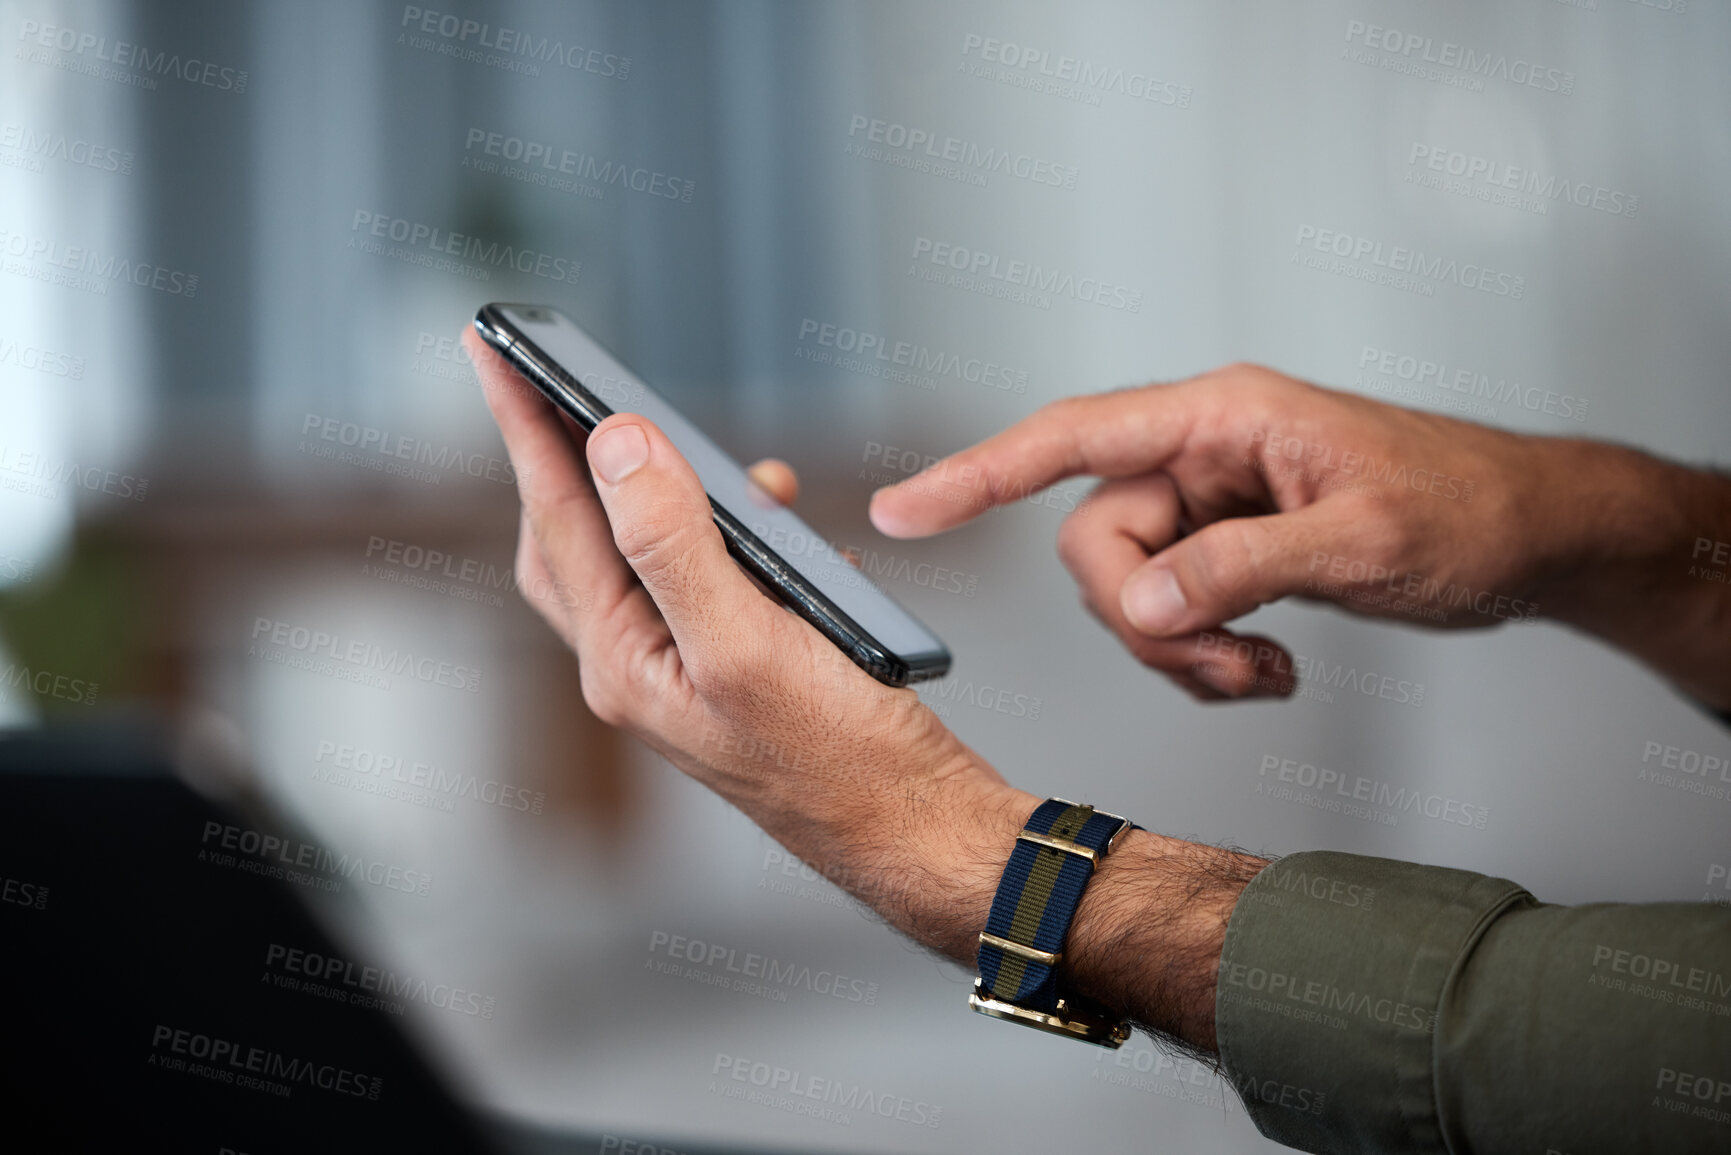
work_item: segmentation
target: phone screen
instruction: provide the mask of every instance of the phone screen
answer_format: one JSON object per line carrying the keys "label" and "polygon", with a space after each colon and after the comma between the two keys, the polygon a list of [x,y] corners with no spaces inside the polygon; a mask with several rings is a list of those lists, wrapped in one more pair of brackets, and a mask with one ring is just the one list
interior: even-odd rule
{"label": "phone screen", "polygon": [[751,481],[743,467],[565,316],[550,308],[501,304],[494,307],[529,340],[613,411],[639,413],[654,422],[693,467],[709,496],[884,648],[912,666],[910,680],[940,675],[948,665],[948,653],[937,636],[881,590],[817,532]]}

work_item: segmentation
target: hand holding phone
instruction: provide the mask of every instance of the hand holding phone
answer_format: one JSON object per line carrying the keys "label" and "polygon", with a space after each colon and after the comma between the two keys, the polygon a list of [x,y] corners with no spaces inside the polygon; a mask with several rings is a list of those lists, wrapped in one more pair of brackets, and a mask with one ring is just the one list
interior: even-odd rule
{"label": "hand holding phone", "polygon": [[[600,721],[629,731],[756,822],[790,854],[817,864],[898,929],[957,958],[971,958],[1009,846],[1038,799],[1011,787],[910,690],[879,683],[818,631],[763,593],[730,555],[706,489],[686,457],[650,418],[623,411],[605,418],[585,439],[475,331],[465,341],[517,472],[523,519],[516,563],[527,601],[577,654],[583,701]],[[576,771],[594,752],[577,747],[567,751]],[[550,587],[573,591],[575,598],[541,596]]]}

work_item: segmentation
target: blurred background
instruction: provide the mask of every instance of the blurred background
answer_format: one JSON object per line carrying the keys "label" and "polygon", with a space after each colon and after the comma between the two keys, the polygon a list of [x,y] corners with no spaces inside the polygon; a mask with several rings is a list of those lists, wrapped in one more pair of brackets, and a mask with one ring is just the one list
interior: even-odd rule
{"label": "blurred background", "polygon": [[[855,1151],[1053,1150],[1085,1111],[1093,1144],[1209,1152],[1269,1150],[1218,1077],[1136,1040],[1117,1056],[1012,1030],[966,1012],[968,975],[913,948],[651,752],[587,716],[574,663],[511,588],[517,506],[501,443],[456,338],[484,301],[540,301],[569,313],[745,461],[773,453],[800,470],[806,519],[878,564],[885,586],[949,642],[954,674],[920,691],[966,741],[1027,790],[1090,800],[1161,830],[1276,853],[1334,847],[1514,877],[1547,901],[1704,899],[1723,877],[1731,801],[1651,772],[1731,752],[1723,729],[1639,666],[1544,624],[1445,635],[1295,605],[1262,610],[1250,624],[1312,660],[1417,686],[1406,702],[1318,686],[1290,701],[1203,708],[1133,661],[1082,610],[1052,543],[1080,481],[930,542],[889,542],[865,520],[870,490],[1061,398],[1254,360],[1319,383],[1526,432],[1612,439],[1692,463],[1724,466],[1731,423],[1730,13],[1722,5],[1589,0],[1489,4],[841,3],[5,3],[0,24],[0,716],[8,726],[170,724],[200,785],[386,869],[348,884],[324,916],[349,952],[464,998],[408,998],[402,1020],[461,1098],[491,1117],[600,1144]],[[1325,810],[1278,786],[1286,760],[1459,801],[1479,822]],[[737,1064],[765,1063],[914,1108],[817,1117],[729,1093]],[[943,262],[1039,265],[1082,289],[1025,292]],[[1390,274],[1373,257],[1400,247],[1490,273]],[[734,989],[748,954],[794,978]],[[1446,42],[1492,63],[1477,72],[1434,62]],[[1027,708],[980,706],[988,685]]]}

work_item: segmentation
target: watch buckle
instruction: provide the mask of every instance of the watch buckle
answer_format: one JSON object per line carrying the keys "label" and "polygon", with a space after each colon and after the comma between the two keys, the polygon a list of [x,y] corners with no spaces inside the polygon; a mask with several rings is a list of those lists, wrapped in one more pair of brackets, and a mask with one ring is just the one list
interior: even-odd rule
{"label": "watch buckle", "polygon": [[999,999],[986,990],[981,979],[976,979],[968,1004],[976,1012],[1050,1033],[1112,1049],[1120,1048],[1129,1037],[1131,1030],[1128,1021],[1117,1021],[1105,1014],[1061,997],[1057,1001],[1056,1014],[1050,1014]]}

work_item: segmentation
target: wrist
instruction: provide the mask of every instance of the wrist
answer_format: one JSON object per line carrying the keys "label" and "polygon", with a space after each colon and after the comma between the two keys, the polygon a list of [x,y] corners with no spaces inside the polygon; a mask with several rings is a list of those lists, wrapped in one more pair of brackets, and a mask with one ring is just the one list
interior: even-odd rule
{"label": "wrist", "polygon": [[[1226,929],[1240,894],[1267,860],[1136,829],[1127,831],[1094,869],[1065,939],[1058,980],[1062,991],[1081,996],[1195,1049],[1215,1050],[1214,1010],[1217,975]],[[938,915],[915,937],[971,967],[977,959],[979,938],[1018,835],[1042,799],[997,783],[952,813],[950,844],[956,848],[921,887]]]}
{"label": "wrist", "polygon": [[862,790],[846,803],[830,800],[820,816],[807,811],[789,813],[783,808],[745,808],[785,847],[868,906],[894,928],[926,947],[972,967],[981,931],[1020,828],[1041,799],[1005,784],[990,767],[967,754],[954,757],[914,780],[898,781],[886,774],[881,787]]}
{"label": "wrist", "polygon": [[1695,696],[1721,709],[1731,707],[1731,685],[1721,657],[1731,642],[1731,603],[1726,585],[1702,574],[1727,568],[1710,564],[1718,543],[1731,541],[1731,481],[1715,474],[1665,462],[1633,449],[1587,441],[1556,441],[1547,446],[1546,482],[1533,505],[1534,518],[1547,521],[1549,545],[1537,598],[1549,617],[1590,633],[1647,662]]}
{"label": "wrist", "polygon": [[1665,578],[1665,562],[1686,535],[1686,523],[1694,519],[1683,504],[1690,472],[1625,447],[1584,440],[1533,438],[1531,459],[1540,480],[1524,503],[1529,523],[1522,528],[1538,545],[1539,580],[1555,617],[1589,629],[1607,590]]}
{"label": "wrist", "polygon": [[[1065,942],[1062,986],[1193,1048],[1213,1051],[1216,977],[1227,925],[1240,893],[1267,860],[1133,829],[1101,860],[1086,888]],[[917,942],[971,968],[976,963],[981,933],[1018,836],[1042,798],[1007,785],[982,763],[966,758],[913,784],[877,792],[848,818],[844,829],[813,831],[809,839],[781,837],[784,843]],[[807,852],[806,840],[817,851],[852,848],[844,862],[828,862]]]}
{"label": "wrist", "polygon": [[955,780],[934,791],[931,803],[920,808],[931,825],[909,849],[919,858],[902,872],[907,884],[906,908],[909,924],[900,928],[924,945],[970,968],[976,964],[980,933],[985,927],[992,903],[1021,829],[1043,799],[998,781]]}
{"label": "wrist", "polygon": [[1226,929],[1241,892],[1268,861],[1257,857],[1135,829],[1101,862],[1082,900],[1068,938],[1063,978],[1070,988],[1185,1046],[1211,1052],[1216,1050],[1214,1015],[1217,975]]}

